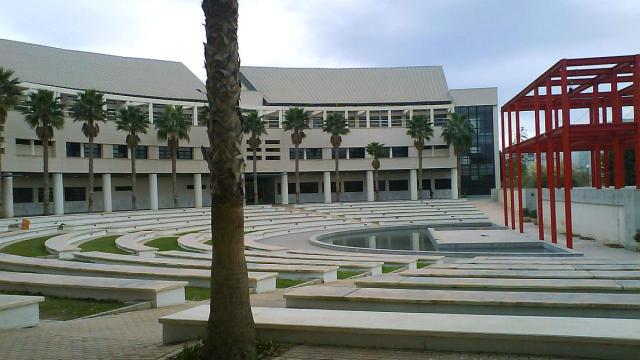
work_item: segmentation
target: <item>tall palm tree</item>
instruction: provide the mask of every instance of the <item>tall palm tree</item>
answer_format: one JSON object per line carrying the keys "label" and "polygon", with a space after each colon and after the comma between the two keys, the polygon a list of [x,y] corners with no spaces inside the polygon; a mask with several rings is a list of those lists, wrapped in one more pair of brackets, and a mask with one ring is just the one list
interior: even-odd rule
{"label": "tall palm tree", "polygon": [[[335,163],[336,196],[336,201],[340,202],[340,184],[339,161],[339,151],[342,140],[342,135],[347,135],[350,131],[350,130],[343,114],[338,112],[332,112],[327,118],[323,126],[323,131],[327,133],[331,134],[330,141],[333,147]],[[330,189],[326,190],[330,192]]]}
{"label": "tall palm tree", "polygon": [[82,93],[75,100],[70,109],[75,122],[83,122],[82,127],[82,132],[88,139],[89,171],[89,184],[88,211],[93,213],[94,201],[94,140],[99,133],[99,122],[106,122],[106,109],[104,108],[105,102],[103,95],[95,90],[90,89]]}
{"label": "tall palm tree", "polygon": [[425,141],[428,141],[433,135],[433,128],[431,123],[426,116],[421,115],[417,115],[407,121],[407,133],[414,141],[414,145],[418,152],[418,194],[422,194],[423,168],[423,152],[425,145]]}
{"label": "tall palm tree", "polygon": [[[18,103],[19,97],[24,90],[25,89],[19,86],[20,82],[18,78],[13,76],[14,72],[11,70],[0,67],[0,139],[3,139],[4,126],[8,115],[8,111],[15,107]],[[1,165],[2,153],[0,150],[0,182],[2,178],[2,166]],[[1,185],[0,187],[0,209],[2,206],[3,197],[1,194]]]}
{"label": "tall palm tree", "polygon": [[36,93],[30,93],[26,108],[21,111],[25,114],[25,119],[29,126],[35,129],[37,137],[42,141],[43,149],[43,164],[44,188],[43,211],[43,215],[49,215],[49,162],[49,143],[54,135],[54,129],[62,129],[64,125],[64,119],[62,107],[59,98],[55,97],[53,92],[46,90],[38,90]]}
{"label": "tall palm tree", "polygon": [[375,201],[379,200],[379,173],[380,163],[379,158],[383,156],[384,150],[385,145],[377,142],[372,142],[366,145],[366,150],[369,155],[373,157],[373,160],[371,164],[374,170],[374,179]]}
{"label": "tall palm tree", "polygon": [[239,110],[240,84],[237,30],[238,20],[238,0],[203,0],[202,5],[205,16],[206,41],[205,46],[205,66],[207,74],[206,87],[210,113],[207,119],[207,131],[211,147],[203,150],[213,179],[212,208],[213,256],[211,270],[211,292],[210,311],[206,344],[206,356],[210,359],[224,359],[247,360],[255,358],[255,328],[249,300],[248,273],[244,255],[244,222],[242,174],[244,163],[240,152],[242,139],[242,123]]}
{"label": "tall palm tree", "polygon": [[138,134],[146,134],[149,124],[148,117],[143,113],[139,107],[132,106],[128,106],[125,108],[120,109],[116,121],[117,130],[119,130],[127,132],[126,141],[131,153],[131,171],[132,193],[132,209],[137,210],[137,204],[136,165],[136,158],[137,146],[140,144],[141,140]]}
{"label": "tall palm tree", "polygon": [[177,153],[179,146],[179,142],[182,140],[190,141],[189,133],[190,125],[185,119],[182,106],[177,106],[167,105],[162,113],[156,122],[155,126],[157,130],[157,138],[162,141],[167,141],[171,156],[172,168],[172,180],[173,202],[174,209],[178,207],[177,176]]}
{"label": "tall palm tree", "polygon": [[466,116],[456,113],[451,113],[451,119],[444,127],[442,134],[442,136],[449,146],[453,145],[454,153],[456,157],[457,177],[458,192],[461,196],[461,179],[460,158],[461,154],[470,148],[472,144],[475,131]]}
{"label": "tall palm tree", "polygon": [[[299,148],[303,140],[307,136],[304,132],[305,129],[309,129],[309,122],[311,118],[310,112],[298,107],[289,108],[285,113],[285,118],[283,122],[283,127],[285,131],[292,131],[291,135],[291,139],[295,149],[295,167],[296,183],[295,187],[296,203],[300,203],[300,189],[299,166]],[[288,184],[283,184],[280,186],[288,186]]]}
{"label": "tall palm tree", "polygon": [[253,151],[253,186],[254,204],[259,204],[258,198],[257,165],[257,149],[261,144],[261,140],[260,135],[267,135],[266,126],[256,111],[251,111],[244,117],[243,128],[243,132],[250,135],[248,142]]}

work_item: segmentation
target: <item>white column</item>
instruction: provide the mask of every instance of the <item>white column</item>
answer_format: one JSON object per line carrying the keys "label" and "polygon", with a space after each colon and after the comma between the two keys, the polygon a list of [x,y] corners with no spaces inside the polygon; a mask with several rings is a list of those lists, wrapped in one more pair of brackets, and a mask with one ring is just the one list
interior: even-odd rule
{"label": "white column", "polygon": [[390,110],[388,110],[387,123],[387,127],[391,127],[392,123],[391,119],[392,111]]}
{"label": "white column", "polygon": [[370,124],[370,112],[369,110],[365,110],[366,122],[366,128],[370,128],[371,127]]}
{"label": "white column", "polygon": [[366,173],[366,183],[367,197],[367,201],[374,201],[375,199],[374,175],[372,170],[367,170]]}
{"label": "white column", "polygon": [[278,111],[278,123],[279,123],[278,127],[281,128],[284,126],[282,124],[284,120],[284,110],[282,109]]}
{"label": "white column", "polygon": [[281,176],[281,202],[284,206],[285,205],[289,204],[288,193],[288,174],[286,173],[282,173]]}
{"label": "white column", "polygon": [[458,170],[457,168],[452,168],[451,171],[451,198],[454,199],[458,199],[459,194],[458,193],[458,180],[457,176]]}
{"label": "white column", "polygon": [[53,173],[53,186],[54,208],[54,215],[64,215],[64,194],[63,173]]}
{"label": "white column", "polygon": [[157,174],[149,174],[149,199],[150,209],[153,210],[158,210],[158,191]]}
{"label": "white column", "polygon": [[153,103],[149,103],[148,105],[149,119],[149,123],[153,123]]}
{"label": "white column", "polygon": [[202,208],[202,201],[203,197],[202,188],[202,179],[201,174],[197,173],[193,175],[194,180],[195,202],[195,207],[198,208]]}
{"label": "white column", "polygon": [[102,181],[103,203],[103,212],[112,212],[112,193],[111,178],[111,174],[102,174]]}
{"label": "white column", "polygon": [[199,107],[195,106],[193,108],[193,126],[197,126],[199,125],[198,122],[199,121],[198,118],[199,114],[198,113],[198,108]]}
{"label": "white column", "polygon": [[411,169],[409,174],[409,178],[410,198],[412,200],[418,200],[417,177],[417,170],[415,169]]}
{"label": "white column", "polygon": [[4,218],[10,218],[14,216],[13,190],[13,178],[12,174],[4,174],[2,178],[3,204]]}
{"label": "white column", "polygon": [[374,249],[378,248],[377,247],[376,240],[376,236],[374,235],[369,235],[368,238],[368,244],[369,248]]}
{"label": "white column", "polygon": [[419,246],[420,242],[420,236],[419,232],[416,231],[411,233],[411,242],[412,250],[414,251],[418,251],[420,250]]}
{"label": "white column", "polygon": [[325,171],[324,173],[323,171],[323,185],[324,199],[324,203],[331,203],[332,196],[331,189],[331,180],[330,173],[329,171]]}

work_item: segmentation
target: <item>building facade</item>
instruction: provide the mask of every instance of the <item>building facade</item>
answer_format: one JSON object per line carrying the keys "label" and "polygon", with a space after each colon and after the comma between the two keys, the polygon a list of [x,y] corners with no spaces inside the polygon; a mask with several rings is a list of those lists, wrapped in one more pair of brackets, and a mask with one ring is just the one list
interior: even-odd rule
{"label": "building facade", "polygon": [[[300,147],[301,197],[302,202],[335,202],[334,162],[329,136],[321,130],[323,121],[333,112],[341,112],[348,121],[351,132],[343,138],[340,156],[342,201],[373,201],[373,175],[371,159],[363,148],[371,141],[383,143],[388,149],[380,168],[380,200],[456,197],[456,160],[452,150],[441,137],[442,127],[454,111],[467,113],[477,131],[474,146],[462,159],[462,186],[465,194],[486,194],[496,186],[497,144],[497,88],[448,90],[442,66],[422,66],[418,67],[352,69],[317,69],[241,67],[242,88],[241,109],[258,111],[268,126],[257,153],[259,194],[261,203],[288,203],[294,201],[294,152],[289,133],[281,129],[285,111],[291,107],[302,107],[312,115],[307,136]],[[200,151],[201,146],[208,146],[207,129],[198,122],[198,112],[206,103],[203,83],[181,63],[157,60],[130,58],[61,49],[0,39],[0,66],[14,70],[27,90],[22,100],[26,101],[28,92],[43,89],[52,90],[68,107],[80,90],[95,89],[105,94],[108,119],[96,139],[94,205],[97,211],[131,210],[131,187],[130,156],[136,156],[139,209],[171,208],[171,165],[166,142],[158,141],[153,124],[166,105],[181,105],[191,125],[190,142],[181,143],[177,161],[179,206],[208,206],[211,202],[209,173]],[[10,111],[4,133],[4,154],[2,159],[4,210],[6,215],[36,215],[42,212],[42,145],[19,111]],[[87,211],[87,140],[82,133],[80,123],[73,123],[66,106],[64,130],[56,131],[50,146],[50,167],[54,213],[71,213]],[[137,154],[131,154],[125,144],[126,133],[116,130],[114,122],[118,109],[128,105],[141,107],[148,116],[150,125]],[[416,115],[426,115],[434,123],[434,136],[427,143],[424,153],[423,190],[417,190],[417,152],[410,137],[406,135],[406,121]],[[246,189],[252,189],[252,154],[245,141],[242,146],[246,162]],[[247,202],[253,203],[253,191],[247,191]]]}

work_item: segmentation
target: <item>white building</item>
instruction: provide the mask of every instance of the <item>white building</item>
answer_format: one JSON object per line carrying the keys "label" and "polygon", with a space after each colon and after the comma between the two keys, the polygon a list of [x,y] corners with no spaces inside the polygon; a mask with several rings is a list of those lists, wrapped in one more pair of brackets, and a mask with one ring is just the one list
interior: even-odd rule
{"label": "white building", "polygon": [[[301,148],[301,197],[304,202],[333,200],[323,189],[331,187],[334,166],[329,136],[319,128],[329,112],[342,112],[349,121],[351,133],[343,137],[341,163],[342,201],[373,201],[371,160],[363,149],[369,142],[378,141],[389,147],[389,157],[381,160],[380,199],[414,199],[424,197],[447,198],[457,196],[455,182],[456,162],[452,151],[441,137],[442,126],[453,111],[467,114],[476,130],[474,145],[462,159],[463,192],[471,194],[488,194],[491,188],[497,186],[497,88],[449,90],[441,66],[350,69],[310,69],[241,67],[242,85],[241,108],[259,111],[267,123],[268,134],[264,136],[258,156],[260,200],[266,203],[286,203],[283,192],[293,201],[294,166],[290,133],[282,130],[283,113],[292,106],[303,107],[314,115]],[[46,89],[54,91],[67,106],[78,92],[90,88],[103,92],[107,100],[108,122],[102,125],[96,143],[95,171],[96,175],[95,210],[131,210],[130,157],[125,144],[126,134],[115,129],[114,119],[118,109],[127,105],[142,106],[152,123],[166,105],[182,105],[193,124],[189,143],[181,143],[177,168],[180,207],[210,205],[208,170],[200,151],[202,145],[208,146],[206,128],[198,125],[198,108],[205,105],[204,84],[181,63],[157,60],[130,58],[55,48],[0,39],[0,66],[13,70],[28,90]],[[32,215],[42,213],[42,145],[19,111],[10,111],[5,129],[2,165],[5,214]],[[50,166],[55,214],[87,211],[87,177],[86,140],[81,131],[81,125],[67,116],[63,130],[56,131],[50,147]],[[171,170],[166,144],[157,140],[154,127],[150,126],[148,134],[142,136],[142,145],[137,155],[138,208],[163,208],[172,206],[170,174]],[[417,190],[417,152],[406,132],[405,121],[418,114],[428,116],[435,125],[435,133],[424,152],[424,178],[422,195]],[[252,190],[252,162],[247,160],[247,188]],[[282,192],[282,182],[290,183]]]}

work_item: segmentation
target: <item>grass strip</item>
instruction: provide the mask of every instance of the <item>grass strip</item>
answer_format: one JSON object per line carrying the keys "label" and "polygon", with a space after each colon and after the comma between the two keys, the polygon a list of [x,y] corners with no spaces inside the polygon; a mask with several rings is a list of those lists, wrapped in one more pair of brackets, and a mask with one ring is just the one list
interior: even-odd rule
{"label": "grass strip", "polygon": [[30,257],[40,257],[49,255],[44,245],[45,241],[52,237],[54,235],[49,235],[51,236],[46,236],[33,238],[25,240],[12,244],[0,249],[0,252],[14,255]]}
{"label": "grass strip", "polygon": [[167,237],[161,237],[148,241],[144,245],[151,247],[156,248],[160,251],[169,251],[173,250],[180,251],[184,250],[178,245],[177,241],[178,237],[174,236],[169,236]]}
{"label": "grass strip", "polygon": [[362,274],[363,272],[354,271],[338,270],[337,273],[337,278],[340,280],[351,278],[351,277]]}
{"label": "grass strip", "polygon": [[383,265],[382,268],[382,273],[389,273],[398,270],[402,268],[402,266],[390,265]]}
{"label": "grass strip", "polygon": [[276,287],[279,288],[286,288],[301,284],[307,282],[307,280],[298,280],[282,278],[278,277],[276,280]]}
{"label": "grass strip", "polygon": [[85,242],[79,245],[79,248],[83,251],[94,251],[118,254],[129,255],[131,254],[120,249],[116,246],[115,241],[120,235],[113,235],[109,236],[102,237]]}

